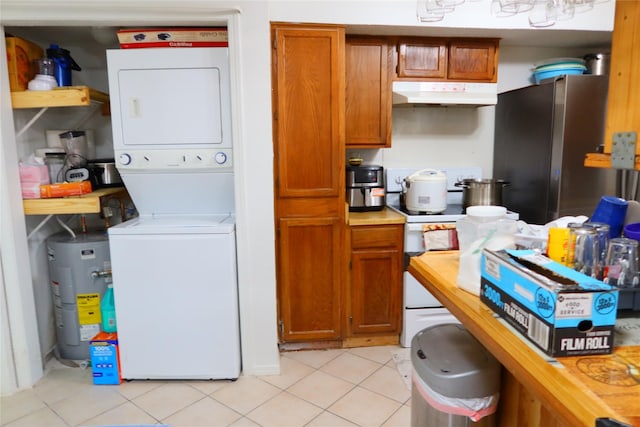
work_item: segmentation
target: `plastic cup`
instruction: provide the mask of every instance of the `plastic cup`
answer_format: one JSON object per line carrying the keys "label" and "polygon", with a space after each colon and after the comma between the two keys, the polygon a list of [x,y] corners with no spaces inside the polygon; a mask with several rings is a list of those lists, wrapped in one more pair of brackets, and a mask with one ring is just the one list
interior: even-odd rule
{"label": "plastic cup", "polygon": [[621,234],[628,205],[628,202],[624,199],[612,196],[602,196],[594,212],[589,221],[592,222],[599,222],[609,224],[610,228],[610,238],[615,238],[620,237]]}
{"label": "plastic cup", "polygon": [[639,242],[635,240],[623,237],[611,239],[609,243],[605,265],[604,282],[620,287],[634,287],[638,286],[640,278],[638,274],[638,246]]}
{"label": "plastic cup", "polygon": [[591,277],[596,277],[600,274],[599,267],[599,259],[600,253],[598,232],[595,228],[583,227],[570,228],[569,247],[569,266],[575,270]]}
{"label": "plastic cup", "polygon": [[629,223],[631,224],[627,224],[624,228],[624,237],[625,237],[636,240],[636,241],[640,241],[640,223]]}
{"label": "plastic cup", "polygon": [[606,258],[610,232],[610,227],[607,223],[585,222],[582,226],[593,228],[598,232],[598,240],[600,253],[598,259],[598,270],[600,273],[597,278],[602,279],[601,275],[604,267]]}

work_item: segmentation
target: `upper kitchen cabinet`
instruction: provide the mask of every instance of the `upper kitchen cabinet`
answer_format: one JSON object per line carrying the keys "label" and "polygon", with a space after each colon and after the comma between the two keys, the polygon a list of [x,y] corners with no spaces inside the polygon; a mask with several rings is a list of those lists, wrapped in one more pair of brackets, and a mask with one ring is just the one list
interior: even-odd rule
{"label": "upper kitchen cabinet", "polygon": [[453,80],[468,81],[466,80],[496,83],[497,79],[498,49],[498,40],[488,39],[484,39],[474,40],[464,39],[462,40],[454,40],[449,43],[449,57],[447,78]]}
{"label": "upper kitchen cabinet", "polygon": [[391,147],[391,72],[393,65],[393,47],[392,42],[385,38],[361,37],[347,37],[345,49],[346,67],[346,95],[345,112],[346,144],[347,148],[361,147],[366,148]]}
{"label": "upper kitchen cabinet", "polygon": [[498,49],[499,40],[478,38],[460,39],[407,38],[399,38],[398,43],[398,57],[397,80],[409,80],[418,78],[436,81],[466,81],[495,83],[497,79]]}
{"label": "upper kitchen cabinet", "polygon": [[272,90],[275,196],[276,268],[280,345],[293,347],[311,342],[339,343],[342,335],[342,292],[346,278],[345,219],[345,130],[344,125],[345,103],[345,33],[343,27],[334,25],[286,24],[274,23],[272,27]]}
{"label": "upper kitchen cabinet", "polygon": [[[637,75],[640,67],[640,1],[618,1],[616,5],[614,28],[612,38],[611,57],[604,148],[604,153],[588,153],[584,165],[595,167],[611,167],[640,170],[640,80]],[[635,148],[631,142],[635,131]]]}
{"label": "upper kitchen cabinet", "polygon": [[409,38],[411,39],[401,38],[398,44],[398,52],[399,56],[397,73],[399,78],[408,77],[414,77],[438,79],[446,79],[447,75],[447,48],[446,41],[441,39]]}

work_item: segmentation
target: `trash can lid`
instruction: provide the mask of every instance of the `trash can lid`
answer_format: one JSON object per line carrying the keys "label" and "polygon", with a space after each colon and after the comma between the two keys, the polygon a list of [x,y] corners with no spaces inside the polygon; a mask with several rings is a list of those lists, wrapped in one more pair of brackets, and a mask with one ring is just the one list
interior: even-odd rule
{"label": "trash can lid", "polygon": [[411,351],[411,361],[416,374],[434,391],[445,396],[455,398],[474,398],[490,396],[498,392],[500,387],[500,364],[461,324],[453,323],[447,323],[426,328],[416,334],[412,340]]}

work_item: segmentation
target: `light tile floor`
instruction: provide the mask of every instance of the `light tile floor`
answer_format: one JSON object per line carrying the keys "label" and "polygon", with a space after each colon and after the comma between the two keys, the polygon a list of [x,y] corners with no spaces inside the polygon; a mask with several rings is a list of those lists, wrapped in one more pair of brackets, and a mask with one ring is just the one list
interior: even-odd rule
{"label": "light tile floor", "polygon": [[186,382],[132,381],[116,386],[93,386],[90,369],[67,367],[54,360],[47,365],[46,375],[31,389],[0,398],[0,425],[4,427],[60,427],[149,424],[167,424],[173,427],[270,426],[279,427],[410,426],[410,392],[392,358],[392,352],[400,348],[395,346],[346,349],[288,352],[281,353],[281,374],[276,376],[242,376],[236,381],[190,381]]}

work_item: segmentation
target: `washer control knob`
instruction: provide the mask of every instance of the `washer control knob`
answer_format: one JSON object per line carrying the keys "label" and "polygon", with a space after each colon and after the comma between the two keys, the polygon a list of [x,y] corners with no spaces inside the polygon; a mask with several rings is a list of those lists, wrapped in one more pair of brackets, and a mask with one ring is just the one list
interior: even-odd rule
{"label": "washer control knob", "polygon": [[122,165],[128,165],[131,163],[132,159],[130,155],[126,153],[123,153],[119,155],[119,160]]}
{"label": "washer control knob", "polygon": [[215,159],[216,163],[220,164],[224,164],[227,160],[227,155],[223,152],[217,152],[215,155]]}

